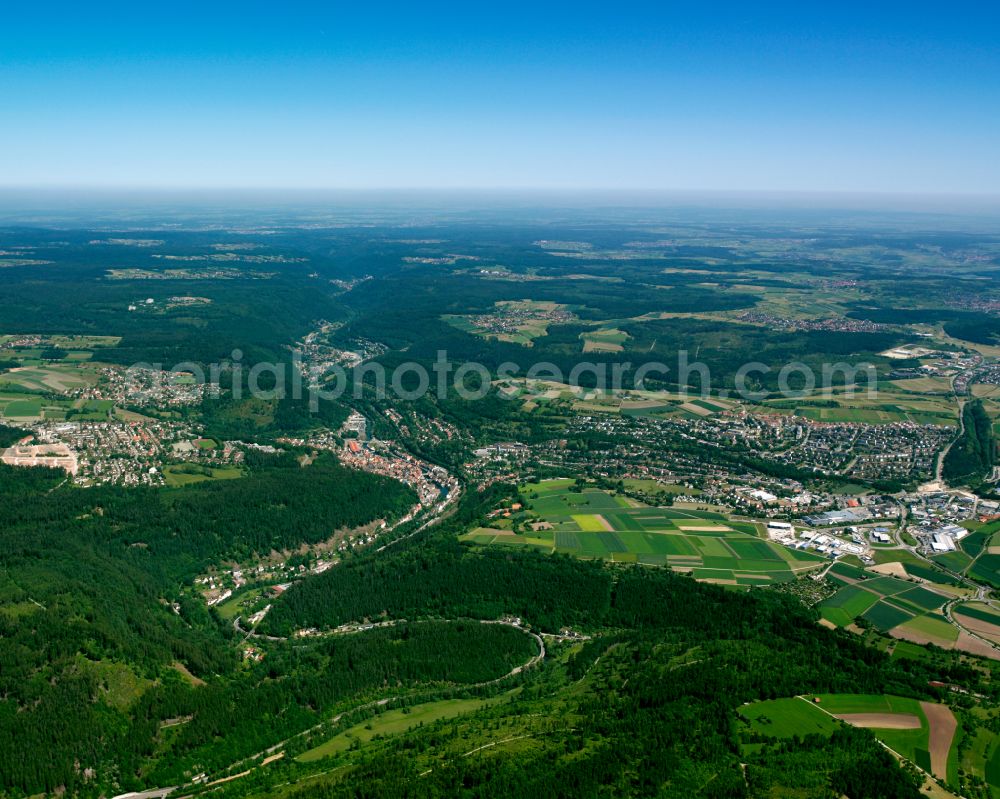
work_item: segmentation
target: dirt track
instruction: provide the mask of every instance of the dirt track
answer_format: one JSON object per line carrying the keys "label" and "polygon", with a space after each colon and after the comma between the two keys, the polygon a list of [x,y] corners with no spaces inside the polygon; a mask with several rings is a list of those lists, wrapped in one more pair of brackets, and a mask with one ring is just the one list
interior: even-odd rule
{"label": "dirt track", "polygon": [[869,570],[880,574],[897,576],[907,580],[909,576],[901,562],[897,561],[871,566]]}
{"label": "dirt track", "polygon": [[838,718],[853,726],[859,727],[885,729],[921,729],[921,720],[917,716],[908,714],[886,713],[855,713],[853,714],[834,714]]}
{"label": "dirt track", "polygon": [[929,747],[931,762],[931,770],[934,775],[942,779],[947,779],[947,764],[948,756],[957,725],[957,722],[951,710],[946,705],[926,702],[920,702],[921,707],[930,724]]}
{"label": "dirt track", "polygon": [[957,649],[984,657],[996,660],[1000,658],[1000,652],[989,644],[984,641],[974,637],[964,630],[960,632],[956,647]]}
{"label": "dirt track", "polygon": [[677,524],[678,529],[684,532],[722,532],[731,531],[732,528],[719,525],[699,525]]}
{"label": "dirt track", "polygon": [[611,532],[615,532],[615,528],[613,526],[603,515],[599,514],[595,514],[595,519],[603,526],[605,531]]}

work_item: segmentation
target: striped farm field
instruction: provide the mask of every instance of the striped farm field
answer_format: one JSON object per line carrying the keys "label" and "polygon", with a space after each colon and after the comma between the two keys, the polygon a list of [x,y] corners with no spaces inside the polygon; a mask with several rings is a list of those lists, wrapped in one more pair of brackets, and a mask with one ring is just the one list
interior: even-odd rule
{"label": "striped farm field", "polygon": [[857,586],[846,586],[823,605],[844,611],[852,619],[863,614],[879,600],[879,595]]}
{"label": "striped farm field", "polygon": [[952,648],[959,637],[959,630],[937,612],[952,597],[913,582],[890,576],[871,577],[871,572],[837,563],[827,575],[842,586],[835,594],[822,602],[819,607],[821,618],[837,627],[847,627],[859,617],[880,631],[911,642],[921,644],[933,643],[944,648]]}
{"label": "striped farm field", "polygon": [[984,603],[970,602],[957,605],[953,608],[953,612],[975,619],[985,622],[1000,625],[1000,611]]}
{"label": "striped farm field", "polygon": [[462,538],[470,543],[495,546],[529,544],[545,550],[581,557],[664,566],[693,574],[696,579],[740,586],[765,585],[788,581],[823,564],[822,559],[809,553],[788,549],[758,536],[762,526],[748,519],[730,519],[718,511],[679,507],[652,507],[596,487],[582,487],[569,478],[526,484],[519,489],[523,509],[511,517],[518,535],[496,535],[490,540],[481,528]]}

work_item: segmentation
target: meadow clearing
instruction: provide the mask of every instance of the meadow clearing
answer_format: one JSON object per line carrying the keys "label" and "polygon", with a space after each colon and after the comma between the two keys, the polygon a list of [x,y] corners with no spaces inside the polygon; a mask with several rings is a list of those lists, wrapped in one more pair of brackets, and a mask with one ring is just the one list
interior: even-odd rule
{"label": "meadow clearing", "polygon": [[755,702],[741,707],[738,712],[745,724],[756,733],[775,738],[788,738],[813,734],[830,735],[841,722],[869,729],[890,749],[935,776],[953,783],[957,781],[958,758],[955,716],[946,705],[889,695],[839,694],[818,694]]}

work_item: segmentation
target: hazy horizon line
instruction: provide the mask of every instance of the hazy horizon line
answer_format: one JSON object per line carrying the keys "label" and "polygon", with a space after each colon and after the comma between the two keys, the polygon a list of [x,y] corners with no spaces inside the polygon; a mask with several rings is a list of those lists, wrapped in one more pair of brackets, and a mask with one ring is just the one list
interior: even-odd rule
{"label": "hazy horizon line", "polygon": [[133,193],[225,192],[334,193],[463,193],[514,194],[520,193],[579,194],[698,195],[782,196],[879,196],[902,197],[959,197],[1000,199],[1000,190],[987,192],[946,190],[922,191],[874,189],[822,189],[742,188],[652,187],[564,186],[524,185],[520,186],[486,185],[422,186],[418,185],[340,186],[302,186],[271,184],[219,184],[207,185],[143,184],[102,184],[70,183],[8,184],[0,183],[0,193],[28,191],[43,193],[54,192]]}
{"label": "hazy horizon line", "polygon": [[214,186],[44,184],[28,185],[0,185],[0,206],[9,211],[12,205],[32,204],[40,207],[18,210],[58,210],[62,204],[78,207],[101,203],[123,204],[150,203],[230,203],[261,208],[285,204],[360,201],[396,205],[451,202],[476,203],[480,210],[536,204],[570,207],[635,209],[702,206],[740,210],[866,211],[961,214],[1000,216],[1000,193],[940,191],[930,192],[867,190],[724,189],[578,188],[531,186],[427,187],[405,186],[366,187]]}

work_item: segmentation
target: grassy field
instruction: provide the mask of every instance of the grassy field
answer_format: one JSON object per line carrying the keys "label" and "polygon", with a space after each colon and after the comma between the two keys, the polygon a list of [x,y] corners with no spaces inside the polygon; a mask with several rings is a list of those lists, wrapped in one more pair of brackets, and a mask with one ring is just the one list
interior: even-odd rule
{"label": "grassy field", "polygon": [[629,389],[616,391],[588,389],[554,381],[514,378],[501,382],[506,396],[520,398],[523,402],[522,409],[530,411],[541,405],[564,402],[569,410],[586,413],[604,413],[634,416],[677,417],[695,419],[738,408],[740,403],[734,400],[715,397],[694,397],[674,392]]}
{"label": "grassy field", "polygon": [[583,352],[619,352],[623,350],[625,341],[629,338],[627,333],[616,328],[605,328],[583,333],[579,336],[583,341]]}
{"label": "grassy field", "polygon": [[[956,720],[946,706],[922,702],[911,698],[886,695],[839,694],[822,694],[756,702],[739,708],[739,714],[754,731],[775,738],[787,738],[812,734],[829,735],[842,722],[871,729],[874,735],[887,746],[926,771],[954,779],[958,766],[957,736],[953,735]],[[985,777],[993,750],[990,744],[996,736],[988,735],[979,758],[981,762],[964,764],[968,770]]]}
{"label": "grassy field", "polygon": [[1000,385],[986,384],[978,383],[971,386],[972,395],[978,398],[985,398],[1000,399]]}
{"label": "grassy field", "polygon": [[829,735],[837,729],[840,723],[809,701],[796,697],[756,702],[741,707],[738,712],[751,728],[763,735],[778,738],[788,738],[813,734]]}
{"label": "grassy field", "polygon": [[28,421],[44,419],[53,420],[62,420],[66,418],[68,413],[76,407],[76,403],[69,399],[57,399],[45,397],[30,393],[9,391],[5,392],[0,389],[0,419],[7,419],[19,421]]}
{"label": "grassy field", "polygon": [[958,424],[956,407],[950,398],[930,392],[879,390],[869,395],[863,388],[852,395],[839,391],[819,391],[798,401],[794,407],[790,407],[787,399],[770,400],[759,406],[750,406],[751,411],[766,413],[770,412],[793,413],[815,421],[848,423],[855,422],[873,424],[908,422],[952,426]]}
{"label": "grassy field", "polygon": [[186,464],[172,464],[164,467],[163,474],[167,486],[174,487],[180,487],[208,480],[220,480],[237,479],[244,476],[244,472],[239,467],[213,467],[184,463]]}
{"label": "grassy field", "polygon": [[74,419],[80,421],[106,421],[114,407],[113,401],[108,400],[92,400],[78,401],[73,404],[75,412]]}
{"label": "grassy field", "polygon": [[525,510],[514,517],[520,532],[482,527],[462,537],[477,544],[525,546],[582,557],[665,566],[692,574],[696,579],[734,585],[752,586],[787,581],[820,565],[823,559],[808,553],[791,550],[759,537],[759,526],[751,521],[735,520],[715,511],[674,507],[658,508],[645,506],[633,500],[595,488],[577,490],[572,480],[553,480],[522,486],[521,496]]}
{"label": "grassy field", "polygon": [[262,604],[261,600],[268,588],[263,587],[248,589],[236,594],[216,607],[218,613],[224,620],[231,620],[238,615],[246,617],[252,614],[258,605]]}
{"label": "grassy field", "polygon": [[938,377],[919,377],[892,381],[892,385],[905,391],[923,394],[948,394],[952,393],[952,389],[949,379]]}
{"label": "grassy field", "polygon": [[688,488],[681,485],[661,483],[655,480],[627,478],[622,481],[626,489],[654,496],[658,494],[665,495],[669,494],[676,495],[698,496],[702,493],[700,489]]}
{"label": "grassy field", "polygon": [[356,742],[364,743],[377,736],[389,736],[401,733],[421,725],[427,725],[440,720],[451,718],[474,711],[500,701],[503,697],[496,697],[489,700],[475,699],[460,699],[442,700],[400,709],[386,711],[372,719],[358,724],[338,734],[320,745],[301,754],[295,759],[301,762],[311,762],[346,751]]}
{"label": "grassy field", "polygon": [[[872,729],[876,737],[892,749],[927,771],[931,771],[931,759],[929,749],[929,722],[918,700],[902,697],[878,695],[858,695],[828,694],[819,696],[820,706],[829,713],[837,715],[861,715],[882,716],[885,720],[882,727],[877,719],[863,725]],[[912,729],[891,729],[892,716],[917,717],[920,727]]]}

